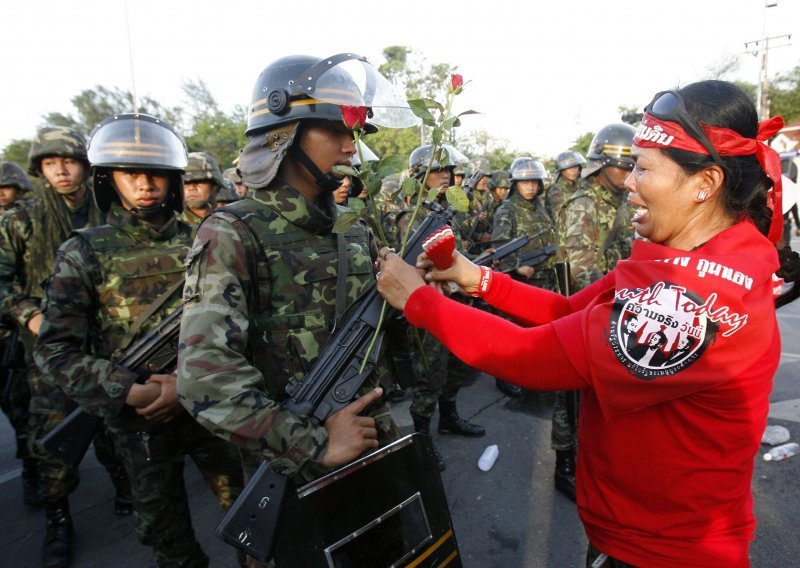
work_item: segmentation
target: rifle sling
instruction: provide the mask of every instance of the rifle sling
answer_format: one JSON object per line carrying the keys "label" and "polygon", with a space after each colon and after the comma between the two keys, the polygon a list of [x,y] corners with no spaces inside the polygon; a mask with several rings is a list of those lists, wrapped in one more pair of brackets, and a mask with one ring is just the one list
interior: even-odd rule
{"label": "rifle sling", "polygon": [[168,289],[152,302],[136,319],[126,333],[121,342],[118,348],[119,351],[123,351],[128,348],[133,340],[139,332],[146,321],[148,321],[153,314],[163,306],[166,302],[177,290],[183,286],[185,278],[181,278],[168,287]]}
{"label": "rifle sling", "polygon": [[331,333],[335,332],[341,317],[346,308],[346,280],[348,269],[348,262],[346,241],[343,233],[336,233],[337,245],[338,262],[337,273],[335,312],[333,328]]}

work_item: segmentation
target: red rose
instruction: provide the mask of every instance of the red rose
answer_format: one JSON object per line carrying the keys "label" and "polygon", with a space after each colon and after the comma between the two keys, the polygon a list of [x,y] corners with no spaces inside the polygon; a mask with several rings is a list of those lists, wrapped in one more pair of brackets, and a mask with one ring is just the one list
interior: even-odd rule
{"label": "red rose", "polygon": [[455,93],[459,93],[463,84],[463,79],[462,75],[458,74],[454,74],[451,78],[451,91]]}
{"label": "red rose", "polygon": [[340,105],[343,119],[346,126],[353,130],[361,129],[365,125],[367,117],[367,107],[363,106],[352,106]]}

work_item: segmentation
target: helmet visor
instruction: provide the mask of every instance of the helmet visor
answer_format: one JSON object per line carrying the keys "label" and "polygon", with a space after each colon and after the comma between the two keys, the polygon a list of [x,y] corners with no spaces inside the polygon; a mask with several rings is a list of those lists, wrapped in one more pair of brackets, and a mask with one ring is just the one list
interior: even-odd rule
{"label": "helmet visor", "polygon": [[[382,75],[365,59],[353,54],[343,54],[324,59],[310,70],[307,77],[303,77],[295,87],[297,92],[302,92],[314,99],[333,104],[352,106],[365,106],[373,111],[368,121],[379,126],[394,128],[403,128],[417,125],[420,121],[411,110],[404,96],[399,93],[386,78]],[[314,78],[316,69],[322,72]]]}
{"label": "helmet visor", "polygon": [[185,145],[177,133],[169,126],[157,119],[146,115],[120,115],[106,120],[97,127],[90,140],[88,148],[89,161],[94,166],[117,167],[141,167],[184,171],[188,160]]}

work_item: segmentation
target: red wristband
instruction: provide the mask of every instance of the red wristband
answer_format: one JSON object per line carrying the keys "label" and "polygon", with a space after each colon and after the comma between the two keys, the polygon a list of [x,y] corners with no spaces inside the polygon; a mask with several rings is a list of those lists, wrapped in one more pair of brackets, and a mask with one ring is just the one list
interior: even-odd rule
{"label": "red wristband", "polygon": [[469,296],[480,298],[484,297],[488,292],[490,288],[492,280],[492,270],[488,267],[484,266],[480,266],[481,276],[476,291],[468,293]]}

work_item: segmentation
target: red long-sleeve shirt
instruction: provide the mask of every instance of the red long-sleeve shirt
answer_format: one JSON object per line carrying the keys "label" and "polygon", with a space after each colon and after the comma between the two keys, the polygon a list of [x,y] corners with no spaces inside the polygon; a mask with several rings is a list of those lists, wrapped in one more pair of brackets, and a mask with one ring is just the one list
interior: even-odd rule
{"label": "red long-sleeve shirt", "polygon": [[641,241],[635,244],[631,257],[602,279],[568,299],[495,274],[486,300],[523,323],[523,327],[455,302],[426,287],[413,292],[404,311],[411,324],[429,330],[462,360],[488,373],[534,389],[583,389],[580,418],[577,496],[579,512],[591,542],[603,552],[636,566],[749,566],[747,552],[755,524],[750,487],[754,460],[766,422],[773,376],[779,362],[780,344],[770,278],[778,266],[775,247],[748,222],[742,222],[717,235],[697,251],[683,251]]}

